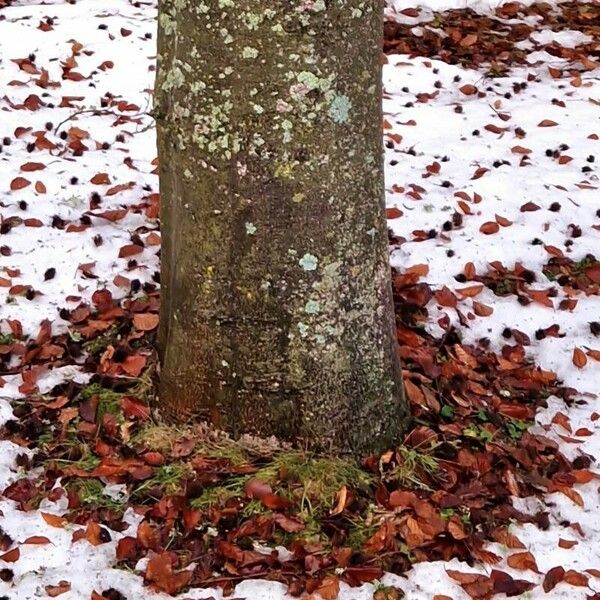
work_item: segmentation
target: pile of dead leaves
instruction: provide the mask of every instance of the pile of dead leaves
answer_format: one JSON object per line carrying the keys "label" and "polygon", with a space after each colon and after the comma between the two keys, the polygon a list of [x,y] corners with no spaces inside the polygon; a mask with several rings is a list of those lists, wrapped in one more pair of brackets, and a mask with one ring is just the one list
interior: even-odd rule
{"label": "pile of dead leaves", "polygon": [[587,296],[600,294],[600,263],[593,254],[589,254],[579,261],[575,261],[561,254],[555,256],[548,261],[543,270],[547,278],[561,286],[566,294],[575,294],[582,291]]}
{"label": "pile of dead leaves", "polygon": [[[554,374],[536,367],[525,359],[524,340],[515,336],[497,355],[484,346],[467,346],[450,326],[441,340],[426,334],[422,326],[428,318],[425,306],[435,294],[415,270],[393,276],[406,389],[414,419],[403,442],[381,456],[368,456],[361,466],[255,440],[236,442],[199,425],[173,428],[154,420],[149,403],[152,397],[153,333],[157,325],[158,297],[150,285],[142,298],[116,302],[107,291],[96,292],[92,303],[60,314],[72,324],[71,335],[51,336],[50,323],[44,323],[36,340],[20,340],[18,323],[0,352],[7,367],[18,356],[27,399],[15,406],[16,421],[6,423],[1,437],[37,451],[33,458],[19,457],[21,467],[43,467],[42,475],[18,480],[2,492],[25,510],[35,509],[43,498],[67,497],[70,511],[62,518],[46,517],[52,526],[76,525],[72,540],[104,544],[126,528],[122,514],[130,507],[144,517],[135,537],[123,537],[117,545],[117,559],[130,567],[147,556],[146,581],[155,588],[173,594],[188,586],[220,585],[228,591],[241,579],[266,577],[286,582],[294,594],[319,592],[324,598],[336,598],[340,580],[355,586],[379,578],[385,570],[402,573],[419,561],[458,558],[471,564],[475,559],[494,565],[501,559],[484,546],[491,539],[525,552],[523,544],[506,529],[514,521],[548,526],[548,514],[525,515],[512,507],[511,496],[523,497],[558,490],[579,505],[584,502],[573,486],[595,478],[585,454],[570,463],[551,440],[527,431],[537,410],[551,394],[570,402],[572,391],[561,387]],[[473,576],[460,582],[474,599],[527,590],[532,584],[495,570],[490,577]],[[81,360],[93,377],[88,385],[65,383],[40,396],[35,381],[44,368]],[[5,537],[3,560],[16,557],[20,549]],[[102,493],[106,484],[119,485],[123,496],[117,500]],[[284,545],[287,555],[268,549]],[[525,560],[521,570],[536,569]]]}
{"label": "pile of dead leaves", "polygon": [[[53,337],[51,323],[47,320],[43,321],[35,338],[23,339],[21,322],[14,320],[7,320],[11,332],[0,337],[0,367],[4,374],[21,373],[23,382],[19,388],[20,392],[27,395],[36,394],[38,390],[36,380],[50,369],[69,364],[83,364],[86,368],[104,377],[138,378],[150,365],[154,351],[147,343],[141,343],[141,338],[158,327],[158,293],[154,284],[140,285],[139,280],[127,283],[135,289],[144,289],[146,294],[142,297],[125,301],[122,305],[113,301],[111,292],[106,289],[96,291],[92,297],[92,306],[82,302],[74,309],[62,309],[59,316],[70,324],[69,332]],[[11,294],[16,295],[21,292],[20,288],[33,289],[28,286],[11,286]],[[70,297],[71,301],[77,302],[82,298]]]}
{"label": "pile of dead leaves", "polygon": [[[563,311],[574,311],[579,301],[577,295],[582,293],[588,296],[600,294],[600,263],[591,253],[577,261],[566,256],[554,246],[543,246],[552,256],[542,269],[543,279],[517,261],[511,269],[498,261],[490,261],[488,271],[484,274],[478,274],[473,262],[466,263],[462,272],[455,275],[455,279],[465,286],[452,291],[447,286],[432,292],[427,285],[418,289],[428,290],[424,297],[433,297],[439,306],[455,310],[461,323],[468,327],[468,319],[458,307],[461,299],[472,298],[473,313],[480,317],[486,317],[492,314],[493,307],[474,300],[486,287],[498,296],[516,296],[520,304],[526,306],[532,302],[548,308]],[[573,352],[573,364],[578,368],[584,368],[589,358],[600,362],[600,350],[586,347],[585,349],[575,348]],[[506,327],[502,333],[506,340],[513,339],[522,349],[533,344],[530,336],[515,327]],[[561,330],[559,324],[555,323],[534,332],[537,341],[550,337],[562,338],[567,334]],[[591,333],[596,336],[600,335],[600,323],[592,320],[589,324]],[[408,275],[412,277],[426,272],[417,266],[411,269]],[[561,287],[564,297],[557,299],[559,293],[555,284]]]}
{"label": "pile of dead leaves", "polygon": [[[495,15],[482,15],[470,10],[454,10],[434,14],[431,20],[420,22],[416,25],[389,20],[385,24],[384,51],[389,54],[405,54],[435,58],[451,64],[459,64],[466,67],[490,66],[488,76],[502,76],[510,65],[526,63],[529,52],[520,47],[519,42],[530,42],[531,50],[545,51],[553,56],[567,60],[581,70],[590,70],[599,66],[600,50],[598,45],[600,10],[596,4],[570,2],[561,4],[556,7],[546,3],[536,3],[526,6],[517,2],[511,2],[498,6]],[[580,44],[573,48],[564,47],[557,42],[541,43],[530,37],[533,32],[545,29],[557,32],[571,30],[587,34],[592,37],[592,42]],[[403,17],[420,17],[420,8],[407,8],[399,12]],[[537,24],[531,25],[531,16],[537,20]],[[415,27],[419,29],[419,35],[414,34]]]}

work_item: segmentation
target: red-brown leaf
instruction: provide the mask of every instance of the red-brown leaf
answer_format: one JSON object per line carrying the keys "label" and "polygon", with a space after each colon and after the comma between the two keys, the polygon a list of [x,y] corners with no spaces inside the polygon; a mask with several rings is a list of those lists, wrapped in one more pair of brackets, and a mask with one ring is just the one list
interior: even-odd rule
{"label": "red-brown leaf", "polygon": [[0,556],[0,561],[3,561],[9,563],[18,561],[20,557],[20,551],[18,547],[12,549],[1,555]]}
{"label": "red-brown leaf", "polygon": [[582,368],[586,366],[587,362],[587,358],[583,350],[576,347],[573,351],[572,360],[573,364],[578,368]]}
{"label": "red-brown leaf", "polygon": [[120,248],[119,254],[119,258],[127,258],[131,256],[139,254],[143,251],[143,247],[136,244],[129,244]]}
{"label": "red-brown leaf", "polygon": [[244,491],[247,497],[253,499],[260,499],[268,494],[272,494],[272,490],[271,486],[267,483],[259,479],[253,478],[247,481],[244,486]]}
{"label": "red-brown leaf", "polygon": [[10,184],[10,188],[12,191],[16,191],[24,188],[28,186],[31,182],[28,180],[22,177],[17,177],[12,180]]}
{"label": "red-brown leaf", "polygon": [[316,592],[325,600],[335,600],[339,597],[340,586],[338,577],[334,575],[326,576],[316,590]]}
{"label": "red-brown leaf", "polygon": [[154,329],[158,326],[159,320],[159,315],[152,313],[136,313],[133,318],[133,323],[136,329],[143,331],[150,331]]}
{"label": "red-brown leaf", "polygon": [[401,217],[404,213],[399,209],[395,207],[391,207],[386,209],[386,218],[392,220],[390,219],[395,219]]}
{"label": "red-brown leaf", "polygon": [[300,519],[295,517],[289,517],[281,513],[276,513],[273,518],[274,522],[285,531],[289,533],[296,533],[304,530],[305,526],[304,522]]}
{"label": "red-brown leaf", "polygon": [[465,84],[459,88],[461,93],[465,95],[472,95],[476,94],[478,90],[477,87],[471,84]]}
{"label": "red-brown leaf", "polygon": [[480,229],[479,229],[481,233],[488,235],[494,234],[498,232],[500,228],[499,224],[495,222],[489,221],[481,225]]}
{"label": "red-brown leaf", "polygon": [[50,539],[44,536],[30,536],[22,543],[25,544],[38,545],[42,545],[50,543]]}
{"label": "red-brown leaf", "polygon": [[174,595],[187,585],[191,579],[193,572],[186,570],[178,572],[174,572],[172,567],[171,556],[169,552],[164,552],[153,557],[148,562],[145,574],[146,581],[150,583],[158,590]]}
{"label": "red-brown leaf", "polygon": [[26,172],[31,172],[45,169],[46,165],[42,163],[36,162],[28,162],[22,165],[21,164],[20,170]]}
{"label": "red-brown leaf", "polygon": [[46,585],[44,589],[45,589],[47,595],[51,597],[56,597],[67,592],[71,590],[71,584],[65,580],[61,580],[58,584],[54,585]]}
{"label": "red-brown leaf", "polygon": [[509,566],[518,570],[531,570],[539,574],[539,570],[535,559],[531,552],[524,552],[516,553],[508,557],[507,562]]}
{"label": "red-brown leaf", "polygon": [[548,593],[559,583],[564,580],[565,570],[562,566],[558,566],[549,570],[546,574],[543,581],[543,586],[544,592]]}
{"label": "red-brown leaf", "polygon": [[90,180],[91,183],[95,185],[106,185],[110,184],[110,179],[108,173],[102,172],[103,173],[98,173],[93,176]]}
{"label": "red-brown leaf", "polygon": [[46,523],[53,527],[58,528],[63,528],[67,521],[63,516],[42,512],[40,514]]}
{"label": "red-brown leaf", "polygon": [[119,561],[132,559],[136,558],[138,551],[138,546],[136,538],[130,537],[128,536],[120,539],[117,545],[116,552],[116,557]]}

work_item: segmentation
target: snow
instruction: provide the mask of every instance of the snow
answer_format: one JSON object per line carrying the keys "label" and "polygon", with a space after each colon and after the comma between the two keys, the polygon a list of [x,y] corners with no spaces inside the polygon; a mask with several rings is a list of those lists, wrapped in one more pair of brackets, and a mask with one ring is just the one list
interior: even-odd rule
{"label": "snow", "polygon": [[[7,103],[3,102],[2,137],[12,134],[17,127],[32,127],[34,131],[44,130],[46,122],[53,124],[47,139],[62,141],[53,133],[59,124],[79,110],[101,109],[101,98],[108,92],[139,106],[141,111],[148,111],[151,104],[152,71],[156,49],[154,39],[144,39],[145,32],[154,33],[155,27],[151,10],[133,8],[124,1],[107,10],[105,1],[87,0],[78,4],[33,5],[4,9],[6,20],[2,22],[0,86],[14,104],[22,103],[29,94],[36,93],[45,101],[59,104],[63,96],[85,97],[75,105],[79,108],[46,108],[36,111],[9,111]],[[98,212],[140,202],[142,185],[158,186],[151,162],[156,154],[153,130],[142,130],[152,122],[148,115],[141,114],[141,124],[131,123],[118,128],[113,127],[114,116],[95,116],[90,112],[77,115],[61,125],[59,133],[74,126],[90,132],[94,141],[112,143],[111,149],[86,152],[76,160],[76,183],[70,183],[74,161],[72,153],[46,160],[46,169],[30,173],[18,172],[19,165],[38,158],[29,156],[20,140],[4,147],[0,157],[0,190],[8,190],[11,180],[18,175],[43,182],[47,189],[45,195],[30,191],[33,186],[8,194],[6,199],[13,202],[23,199],[28,202],[28,211],[13,211],[23,218],[36,218],[46,223],[55,215],[75,223],[88,210],[90,194],[101,187],[88,182],[97,173],[108,173],[113,184],[135,182],[135,188],[110,196]],[[17,301],[10,306],[10,317],[22,321],[26,333],[35,334],[42,319],[54,320],[54,333],[60,332],[57,308],[65,306],[65,296],[73,295],[88,299],[96,288],[97,280],[87,278],[77,269],[80,264],[95,263],[95,272],[107,275],[106,284],[117,297],[124,295],[111,282],[116,273],[123,273],[127,260],[116,258],[114,250],[129,241],[129,233],[145,222],[142,216],[129,213],[125,221],[115,223],[93,217],[94,225],[88,232],[68,233],[52,227],[30,227],[26,235],[9,234],[3,243],[11,245],[12,259],[5,265],[22,269],[20,280],[36,287],[43,282],[44,302]],[[30,76],[17,70],[9,59],[26,57],[34,52],[37,63],[48,69],[51,82],[60,81],[62,87],[44,89],[10,85],[10,81],[28,81]],[[85,52],[76,57],[78,65],[74,70],[85,76],[93,72],[91,83],[61,80],[61,63],[71,54],[71,44],[76,40],[84,44]],[[130,279],[148,280],[158,265],[157,258],[148,255],[143,257],[145,267],[126,273]],[[54,31],[45,32],[36,28],[45,15],[55,19]],[[55,278],[44,282],[44,273],[53,266],[57,272]],[[120,29],[135,27],[135,34],[123,38]],[[105,61],[112,61],[115,67],[101,71],[97,68]],[[98,248],[91,239],[99,233],[105,242]],[[0,302],[5,303],[9,288],[0,288]],[[131,169],[122,160],[130,155],[137,170]],[[114,141],[118,131],[125,136],[125,143]],[[117,43],[109,43],[112,35],[117,36]]]}
{"label": "snow", "polygon": [[[80,300],[64,303],[67,295],[89,299],[95,290],[107,286],[117,298],[126,294],[114,281],[117,275],[148,282],[159,266],[155,248],[148,246],[132,266],[117,253],[141,224],[154,230],[156,223],[138,211],[115,222],[95,216],[90,230],[70,232],[49,226],[54,215],[76,224],[88,209],[91,192],[132,181],[131,188],[108,197],[95,213],[138,205],[144,196],[157,191],[154,132],[148,114],[155,56],[155,10],[148,2],[137,8],[125,0],[35,4],[23,0],[0,12],[0,86],[6,98],[0,100],[0,139],[9,135],[13,141],[0,152],[0,201],[3,215],[41,220],[43,227],[17,226],[1,238],[0,245],[9,245],[13,255],[1,258],[0,267],[21,270],[11,283],[30,285],[44,294],[31,301],[19,295],[8,303],[8,287],[0,287],[2,332],[8,332],[7,319],[20,319],[26,333],[35,337],[44,318],[52,321],[54,334],[69,327],[56,313],[63,306],[75,307]],[[544,247],[550,245],[577,259],[600,249],[598,207],[598,170],[600,142],[589,135],[599,133],[600,70],[584,73],[578,86],[551,76],[546,66],[561,67],[562,61],[541,51],[529,57],[530,67],[513,68],[509,77],[487,80],[484,73],[421,58],[390,57],[383,74],[385,89],[384,110],[392,132],[403,138],[386,152],[387,204],[405,213],[389,222],[395,234],[408,240],[392,254],[392,264],[400,268],[425,263],[429,266],[428,284],[455,290],[466,286],[453,279],[470,260],[484,274],[490,261],[499,260],[510,269],[517,261],[538,274],[550,256]],[[455,313],[431,303],[431,332],[440,334],[436,319],[445,312],[462,331],[466,342],[488,337],[496,350],[502,345],[501,331],[515,324],[533,340],[527,350],[541,367],[555,371],[565,384],[579,390],[581,403],[568,408],[553,397],[536,420],[571,458],[583,452],[600,457],[600,420],[593,420],[600,365],[592,359],[580,370],[572,364],[573,348],[600,348],[587,325],[600,314],[597,297],[580,294],[574,311],[562,311],[535,304],[521,306],[514,296],[498,297],[485,288],[475,299],[495,309],[490,317],[474,317],[467,328],[460,326]],[[139,574],[113,568],[117,539],[135,530],[138,515],[129,514],[130,531],[112,534],[112,542],[93,547],[85,540],[72,543],[72,530],[48,526],[39,511],[21,512],[11,500],[1,500],[2,528],[18,543],[34,535],[49,537],[51,544],[21,544],[20,560],[0,565],[14,570],[14,582],[0,582],[0,593],[11,599],[26,600],[45,596],[44,587],[66,579],[73,587],[59,597],[65,600],[88,599],[93,590],[119,589],[127,598],[169,598],[146,589]],[[531,525],[514,526],[514,531],[536,558],[542,575],[514,571],[503,562],[497,567],[518,577],[540,582],[544,572],[557,565],[578,570],[600,567],[600,505],[597,481],[577,488],[585,503],[582,508],[558,492],[543,499],[552,524],[547,532]],[[487,566],[473,568],[454,561],[417,564],[406,578],[387,574],[383,582],[400,586],[411,600],[429,600],[438,593],[460,600],[468,597],[444,570],[490,572]],[[17,127],[33,127],[34,132],[52,123],[47,139],[63,143],[53,130],[67,118],[60,131],[76,126],[91,134],[83,143],[110,142],[110,149],[89,151],[74,160],[72,153],[28,153],[29,133],[16,141],[12,134]],[[279,583],[244,581],[233,595],[250,600],[281,600],[290,598]],[[0,441],[0,487],[26,475],[15,461],[24,450],[8,441]],[[61,88],[10,85],[37,77],[20,70],[10,59],[27,57],[33,51],[36,64],[49,70],[49,81],[61,81]],[[469,8],[488,13],[501,3],[484,0],[430,0],[422,5],[424,14],[452,8]],[[0,390],[0,424],[13,417],[10,402],[20,397],[21,375],[5,375]],[[34,111],[9,109],[34,93],[57,106],[63,96],[86,96],[73,108],[44,108]],[[86,380],[76,365],[66,365],[46,373],[37,381],[42,394],[64,379]],[[568,47],[589,41],[578,32],[536,32],[531,39],[540,44],[555,42]],[[61,80],[61,62],[71,55],[74,39],[84,45],[74,70],[91,78],[86,81]],[[559,435],[568,433],[551,420],[558,410],[569,415],[573,431],[585,426],[593,435],[577,437],[580,444],[566,443]],[[560,583],[549,595],[536,588],[529,597],[584,599],[591,590]],[[414,241],[413,231],[440,229],[456,210],[463,215],[463,224],[428,241]],[[75,112],[98,108],[106,92],[140,107],[136,111]],[[356,589],[342,588],[341,600],[369,600],[372,596],[372,585]],[[499,215],[513,223],[492,235],[482,235],[479,227]],[[481,195],[481,203],[468,203],[472,214],[464,214],[454,195],[458,191]],[[535,331],[558,323],[565,337],[535,340]],[[566,143],[571,161],[563,165],[545,153]],[[393,189],[393,184],[409,189],[411,183],[426,189],[419,201]],[[220,591],[192,589],[183,597],[223,599]],[[33,182],[23,190],[10,191],[10,181],[21,175]],[[42,171],[20,172],[21,164],[39,160],[47,165]],[[96,173],[107,173],[112,184],[97,186],[89,181]],[[473,83],[485,96],[465,96],[459,87]],[[55,19],[52,32],[36,28],[47,15]],[[41,510],[60,515],[66,507],[46,502]],[[529,159],[522,167],[514,146],[527,147]],[[579,542],[572,550],[558,548],[559,537]],[[97,279],[87,277],[78,265],[92,263]],[[417,102],[416,93],[440,93],[428,102]],[[436,160],[441,166],[440,174],[422,177]],[[571,223],[582,227],[582,237],[569,238]],[[545,289],[554,284],[539,277],[532,289]],[[119,113],[139,119],[114,126]],[[406,9],[405,1],[394,0],[387,11]],[[472,300],[466,297],[459,305],[465,314],[471,311]],[[508,550],[492,543],[489,549],[506,558]],[[532,213],[520,210],[527,201],[541,207]],[[585,536],[564,525],[565,521],[579,523]],[[508,130],[493,134],[484,127],[491,124]],[[36,180],[45,183],[46,193],[34,191]],[[555,127],[538,127],[545,118],[557,122]],[[44,274],[55,267],[57,276],[44,282]],[[516,504],[532,510],[532,501],[515,500]],[[482,177],[472,179],[479,167],[490,169]],[[600,591],[600,580],[590,577],[590,587]],[[566,295],[558,285],[554,306]],[[561,204],[559,213],[548,210],[553,201]],[[92,238],[100,232],[104,242],[98,247]],[[113,61],[114,68],[98,69],[104,61]],[[528,84],[515,95],[513,84]],[[527,134],[522,139],[514,132],[518,126]],[[17,207],[20,200],[28,202],[26,211]],[[122,161],[130,156],[135,170]],[[511,163],[494,167],[495,160]],[[511,115],[504,122],[498,113]]]}
{"label": "snow", "polygon": [[564,47],[573,48],[577,46],[577,45],[589,43],[593,41],[592,37],[581,32],[569,30],[556,32],[548,29],[541,30],[531,34],[530,38],[539,44],[547,44],[555,42]]}

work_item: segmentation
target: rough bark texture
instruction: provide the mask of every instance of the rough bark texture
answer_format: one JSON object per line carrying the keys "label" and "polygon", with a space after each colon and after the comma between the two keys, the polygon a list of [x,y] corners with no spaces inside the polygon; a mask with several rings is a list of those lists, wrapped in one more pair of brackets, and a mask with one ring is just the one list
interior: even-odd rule
{"label": "rough bark texture", "polygon": [[384,216],[380,97],[380,51],[382,7],[378,0],[162,0],[159,21],[159,64],[156,92],[162,207],[161,403],[169,412],[206,417],[236,434],[247,432],[304,440],[310,446],[343,453],[358,453],[384,447],[398,438],[406,414],[393,323],[386,227]]}

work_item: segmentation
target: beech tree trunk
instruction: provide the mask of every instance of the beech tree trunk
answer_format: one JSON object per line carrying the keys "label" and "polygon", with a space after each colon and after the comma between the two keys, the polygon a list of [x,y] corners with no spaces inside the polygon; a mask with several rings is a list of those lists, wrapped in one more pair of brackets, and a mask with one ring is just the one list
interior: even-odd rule
{"label": "beech tree trunk", "polygon": [[159,22],[159,64],[155,94],[160,166],[162,249],[160,353],[161,405],[173,415],[203,417],[234,433],[272,434],[322,450],[356,454],[383,448],[397,441],[407,414],[395,335],[384,205],[380,66],[383,5],[375,0],[161,0]]}

